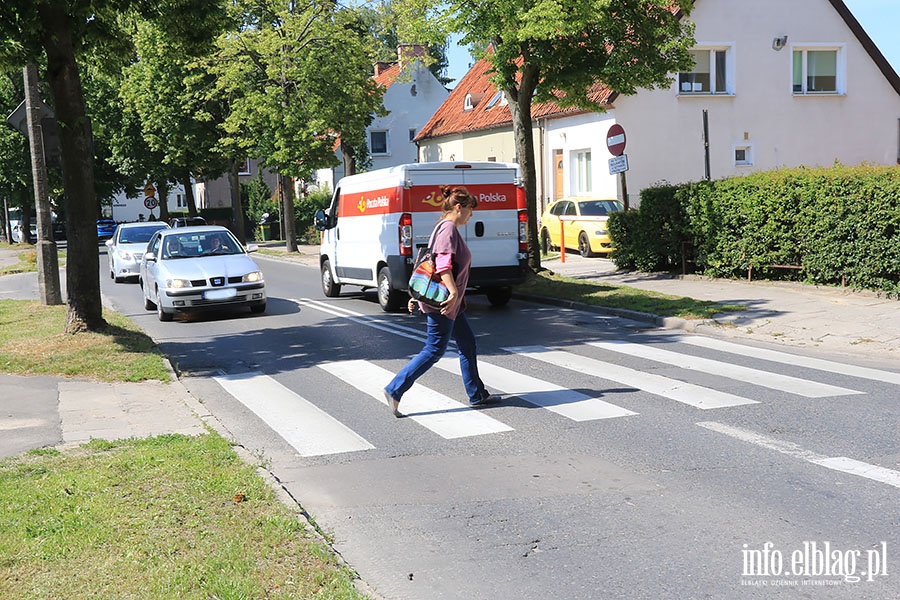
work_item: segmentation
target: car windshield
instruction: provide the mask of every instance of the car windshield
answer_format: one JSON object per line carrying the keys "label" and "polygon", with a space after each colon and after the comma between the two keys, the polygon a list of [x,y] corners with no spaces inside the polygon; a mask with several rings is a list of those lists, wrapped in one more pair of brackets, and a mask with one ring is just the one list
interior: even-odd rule
{"label": "car windshield", "polygon": [[239,254],[243,254],[243,249],[234,237],[230,233],[223,231],[214,231],[212,232],[188,233],[177,235],[169,235],[165,237],[163,245],[162,258],[167,259],[192,258]]}
{"label": "car windshield", "polygon": [[118,241],[121,244],[147,243],[155,232],[162,228],[161,226],[147,226],[149,227],[131,228],[127,228],[120,230]]}
{"label": "car windshield", "polygon": [[590,201],[579,202],[580,211],[582,216],[605,216],[611,213],[623,210],[623,206],[618,200],[594,200]]}

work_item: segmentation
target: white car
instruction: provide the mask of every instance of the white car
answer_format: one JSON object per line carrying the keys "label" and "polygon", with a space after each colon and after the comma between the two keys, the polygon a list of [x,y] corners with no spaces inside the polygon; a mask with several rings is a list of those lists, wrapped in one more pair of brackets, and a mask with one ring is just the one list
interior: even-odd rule
{"label": "white car", "polygon": [[140,265],[142,257],[150,239],[155,232],[161,229],[167,229],[168,225],[162,222],[134,222],[132,223],[124,223],[118,226],[112,238],[106,241],[109,271],[110,278],[119,283],[129,278],[138,278],[140,274]]}
{"label": "white car", "polygon": [[231,306],[247,306],[254,313],[263,313],[267,304],[264,276],[258,265],[247,255],[259,248],[253,243],[245,249],[229,230],[220,226],[199,226],[158,230],[153,234],[141,261],[139,278],[146,310],[156,309],[159,321],[170,321],[176,313],[219,309]]}

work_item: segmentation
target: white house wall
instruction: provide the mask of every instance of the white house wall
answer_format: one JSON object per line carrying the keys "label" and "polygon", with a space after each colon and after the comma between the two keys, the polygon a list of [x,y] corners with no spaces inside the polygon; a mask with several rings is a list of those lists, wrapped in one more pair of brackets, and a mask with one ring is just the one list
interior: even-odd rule
{"label": "white house wall", "polygon": [[416,134],[423,127],[447,97],[449,93],[427,68],[420,66],[411,72],[411,79],[405,80],[409,75],[403,74],[389,86],[384,95],[383,104],[391,112],[385,117],[375,117],[367,131],[388,130],[388,154],[372,155],[372,170],[393,166],[417,162],[418,151],[415,143],[410,140],[410,129],[414,129]]}
{"label": "white house wall", "polygon": [[[701,180],[704,176],[703,111],[708,110],[711,179],[788,166],[831,166],[837,161],[848,166],[866,162],[893,166],[898,160],[898,120],[900,116],[900,98],[844,21],[827,0],[698,0],[690,18],[697,24],[695,34],[697,45],[728,47],[733,52],[734,82],[732,95],[679,95],[677,82],[670,87],[616,99],[616,119],[626,130],[629,165],[628,186],[634,202],[640,189],[664,180],[673,183]],[[824,44],[838,47],[845,74],[843,94],[802,96],[792,93],[792,50]],[[735,147],[749,148],[750,165],[735,165]],[[774,39],[787,35],[787,43],[780,51],[773,48]]]}
{"label": "white house wall", "polygon": [[[542,200],[542,207],[556,198],[556,177],[557,171],[555,161],[558,151],[562,151],[563,190],[560,198],[577,195],[610,198],[618,198],[618,175],[609,175],[608,159],[613,156],[607,151],[606,138],[609,127],[615,123],[614,111],[603,113],[583,113],[567,117],[550,119],[545,122],[543,144],[543,187],[538,189]],[[579,189],[577,184],[576,159],[577,153],[591,151],[591,189]]]}
{"label": "white house wall", "polygon": [[[120,223],[125,222],[132,222],[142,220],[154,220],[159,218],[160,210],[158,206],[152,210],[147,209],[144,203],[146,197],[142,191],[135,197],[129,197],[123,192],[119,192],[114,196],[112,201],[110,218]],[[168,188],[167,207],[169,211],[187,210],[177,208],[177,202],[179,195],[184,199],[185,195],[183,186],[179,184]]]}

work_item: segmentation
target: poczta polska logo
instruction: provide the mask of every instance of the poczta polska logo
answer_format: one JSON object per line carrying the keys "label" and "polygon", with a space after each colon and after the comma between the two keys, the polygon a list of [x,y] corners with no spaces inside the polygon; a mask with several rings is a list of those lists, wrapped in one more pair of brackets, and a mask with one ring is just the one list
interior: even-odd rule
{"label": "poczta polska logo", "polygon": [[389,206],[390,202],[390,198],[385,195],[367,199],[364,195],[361,195],[357,206],[360,213],[364,213],[368,209],[381,208]]}

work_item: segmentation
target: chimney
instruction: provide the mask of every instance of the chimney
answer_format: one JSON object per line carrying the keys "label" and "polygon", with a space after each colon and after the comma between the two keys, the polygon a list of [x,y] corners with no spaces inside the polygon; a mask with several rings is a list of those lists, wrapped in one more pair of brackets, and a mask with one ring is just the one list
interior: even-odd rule
{"label": "chimney", "polygon": [[408,62],[412,62],[417,58],[421,58],[427,56],[428,50],[428,46],[423,44],[400,44],[397,49],[398,55],[398,60],[402,70]]}
{"label": "chimney", "polygon": [[391,67],[391,63],[383,62],[376,62],[374,65],[374,76],[377,77],[381,75],[384,72]]}

